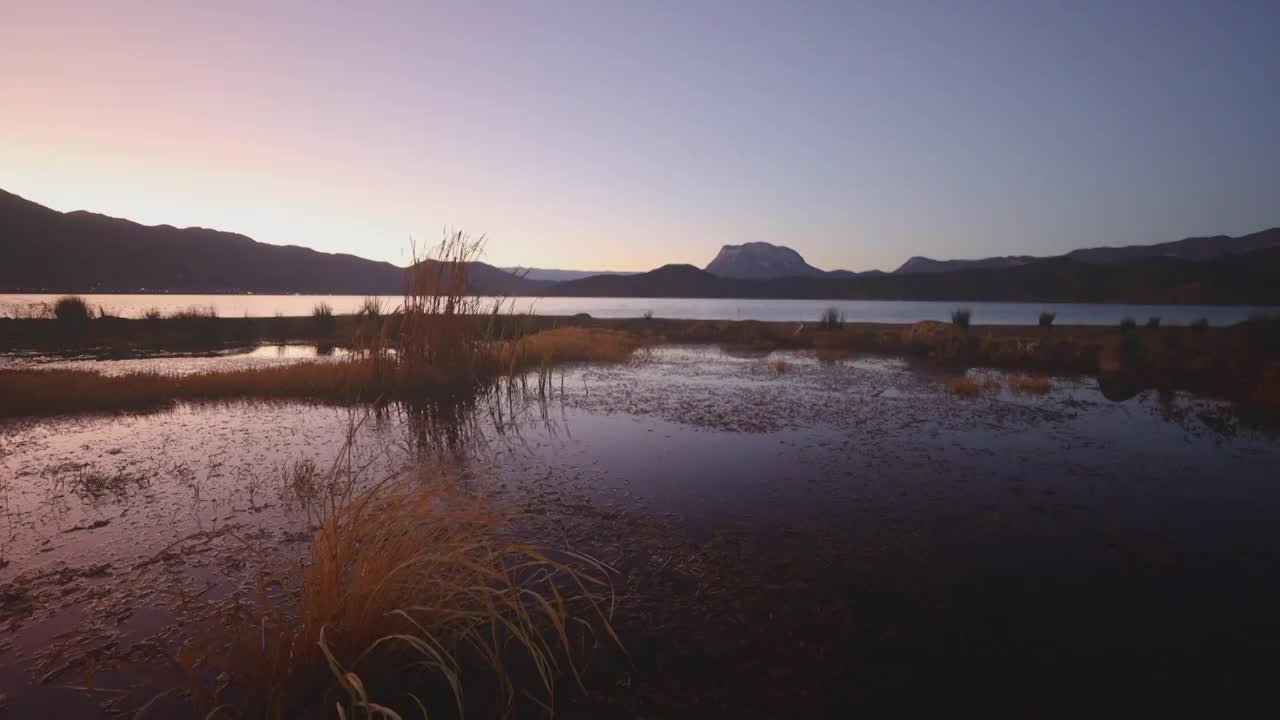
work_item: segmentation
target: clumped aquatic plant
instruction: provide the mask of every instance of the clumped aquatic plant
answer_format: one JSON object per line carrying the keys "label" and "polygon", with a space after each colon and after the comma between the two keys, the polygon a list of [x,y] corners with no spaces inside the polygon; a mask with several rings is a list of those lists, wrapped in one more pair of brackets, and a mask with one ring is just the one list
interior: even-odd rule
{"label": "clumped aquatic plant", "polygon": [[58,299],[54,305],[53,312],[55,319],[64,323],[82,323],[92,319],[92,312],[83,298],[76,296],[67,296]]}
{"label": "clumped aquatic plant", "polygon": [[958,308],[952,312],[951,317],[952,324],[962,329],[969,329],[971,320],[971,310],[967,308]]}
{"label": "clumped aquatic plant", "polygon": [[836,306],[830,306],[823,311],[819,320],[819,329],[826,331],[832,331],[839,330],[843,327],[845,320],[844,316]]}
{"label": "clumped aquatic plant", "polygon": [[335,320],[332,306],[327,302],[322,301],[314,306],[312,313],[314,327],[316,334],[322,337],[326,337],[332,333],[335,325]]}
{"label": "clumped aquatic plant", "polygon": [[1122,332],[1130,332],[1136,328],[1136,321],[1131,317],[1125,317],[1120,322],[1119,326]]}
{"label": "clumped aquatic plant", "polygon": [[1151,316],[1146,323],[1146,327],[1150,329],[1154,329],[1159,328],[1161,324],[1161,320],[1160,316]]}
{"label": "clumped aquatic plant", "polygon": [[368,296],[363,299],[361,306],[357,314],[365,318],[375,319],[383,316],[383,302],[381,298],[376,296]]}
{"label": "clumped aquatic plant", "polygon": [[1207,317],[1202,317],[1191,322],[1190,326],[1193,331],[1197,333],[1206,333],[1210,326],[1210,323]]}
{"label": "clumped aquatic plant", "polygon": [[1047,328],[1052,326],[1056,318],[1056,312],[1042,311],[1039,316],[1038,323],[1040,327]]}

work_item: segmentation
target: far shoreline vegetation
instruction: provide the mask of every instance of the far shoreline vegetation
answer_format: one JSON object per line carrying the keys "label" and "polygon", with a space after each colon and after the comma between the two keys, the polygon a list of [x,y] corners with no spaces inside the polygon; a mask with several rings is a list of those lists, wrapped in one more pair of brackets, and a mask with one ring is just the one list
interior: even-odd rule
{"label": "far shoreline vegetation", "polygon": [[[1058,326],[1053,313],[1041,312],[1035,324],[983,326],[967,307],[955,307],[951,323],[927,321],[910,324],[848,323],[834,306],[813,322],[785,322],[665,319],[652,317],[614,319],[516,314],[501,299],[466,294],[467,261],[476,249],[461,249],[467,238],[455,234],[440,249],[452,259],[423,264],[399,306],[371,296],[356,315],[338,315],[322,300],[308,317],[218,317],[215,309],[194,307],[163,316],[157,308],[136,319],[114,317],[74,296],[64,297],[37,317],[0,319],[0,351],[78,354],[124,359],[165,352],[212,353],[261,344],[314,343],[323,353],[338,347],[351,352],[349,359],[176,377],[146,373],[108,377],[89,371],[23,369],[0,371],[0,416],[43,415],[82,411],[144,410],[167,407],[176,402],[242,399],[295,400],[341,403],[387,402],[470,392],[499,378],[514,379],[535,368],[544,376],[560,362],[626,362],[637,348],[663,344],[713,344],[735,349],[812,351],[823,361],[846,359],[860,353],[912,357],[947,368],[994,368],[1010,371],[1009,386],[1013,391],[1039,393],[1043,380],[1025,373],[1095,375],[1108,398],[1123,399],[1149,388],[1186,390],[1233,400],[1247,415],[1268,419],[1280,418],[1280,316],[1258,316],[1229,327],[1211,327],[1206,318],[1181,327],[1162,325],[1157,315],[1138,323],[1127,317],[1117,326]],[[959,395],[976,394],[962,381],[951,388]],[[435,356],[438,348],[452,348],[447,359]]]}

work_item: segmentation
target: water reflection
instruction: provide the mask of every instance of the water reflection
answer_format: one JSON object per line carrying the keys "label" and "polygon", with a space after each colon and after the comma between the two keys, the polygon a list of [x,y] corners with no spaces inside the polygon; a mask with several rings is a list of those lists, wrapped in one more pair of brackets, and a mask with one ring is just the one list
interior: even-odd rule
{"label": "water reflection", "polygon": [[108,349],[98,354],[78,354],[70,356],[30,353],[0,353],[0,369],[35,368],[81,370],[97,372],[108,375],[118,375],[136,372],[151,372],[180,375],[212,371],[253,369],[297,362],[323,360],[330,361],[343,360],[352,357],[350,349],[327,345],[291,344],[279,343],[224,350],[189,353],[131,353],[122,355]]}

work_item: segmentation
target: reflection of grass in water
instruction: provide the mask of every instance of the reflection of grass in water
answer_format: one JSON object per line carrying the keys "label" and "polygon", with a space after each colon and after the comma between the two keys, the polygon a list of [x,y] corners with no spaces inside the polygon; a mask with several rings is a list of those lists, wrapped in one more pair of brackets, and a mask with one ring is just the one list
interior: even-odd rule
{"label": "reflection of grass in water", "polygon": [[[318,505],[319,524],[305,564],[275,574],[263,566],[254,600],[225,607],[207,606],[200,633],[173,658],[187,674],[194,699],[209,709],[234,704],[248,712],[277,718],[325,712],[337,704],[346,717],[389,716],[381,707],[395,707],[397,713],[459,709],[480,678],[493,680],[503,706],[511,707],[517,684],[509,670],[514,661],[527,668],[549,703],[557,677],[566,670],[577,678],[572,649],[588,647],[596,628],[613,637],[601,605],[608,587],[596,562],[568,553],[564,562],[508,538],[508,519],[439,476],[387,479],[361,491],[348,454],[345,467],[337,463]],[[303,465],[293,480],[316,481],[315,465]]]}

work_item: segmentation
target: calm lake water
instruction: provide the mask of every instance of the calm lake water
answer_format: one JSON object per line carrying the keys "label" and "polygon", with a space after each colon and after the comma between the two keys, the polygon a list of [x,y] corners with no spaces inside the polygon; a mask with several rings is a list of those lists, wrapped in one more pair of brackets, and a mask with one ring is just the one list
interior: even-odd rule
{"label": "calm lake water", "polygon": [[[647,311],[660,318],[718,320],[816,321],[825,308],[836,306],[849,322],[908,323],[925,320],[949,321],[952,310],[962,306],[972,310],[973,323],[1005,325],[1035,324],[1041,311],[1056,312],[1058,325],[1112,325],[1129,316],[1140,322],[1157,315],[1165,325],[1184,325],[1203,317],[1215,326],[1234,324],[1257,314],[1280,312],[1278,308],[1227,306],[1086,304],[889,301],[643,298],[551,298],[513,297],[513,306],[516,311],[558,316],[586,313],[598,318],[642,317]],[[166,314],[192,307],[213,307],[221,317],[307,316],[316,304],[326,301],[339,315],[357,312],[364,298],[360,296],[255,295],[88,295],[83,296],[91,305],[123,317],[140,317],[148,308],[157,308]],[[0,316],[20,316],[35,304],[56,302],[58,295],[0,295]],[[395,307],[401,299],[396,295],[382,298],[386,307]]]}

